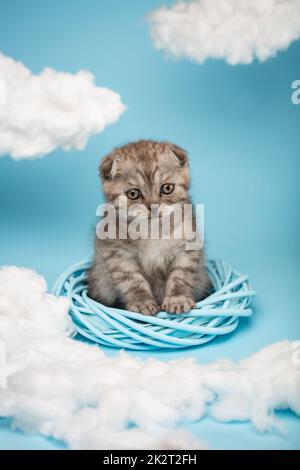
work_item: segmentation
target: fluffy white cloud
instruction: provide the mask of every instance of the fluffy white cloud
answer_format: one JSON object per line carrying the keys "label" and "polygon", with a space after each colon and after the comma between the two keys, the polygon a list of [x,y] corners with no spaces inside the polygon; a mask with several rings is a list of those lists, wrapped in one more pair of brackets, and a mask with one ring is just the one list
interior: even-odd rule
{"label": "fluffy white cloud", "polygon": [[46,67],[39,75],[35,75],[24,65],[0,53],[0,155],[9,154],[15,159],[38,157],[49,153],[59,148],[67,149],[83,149],[91,135],[101,132],[106,126],[116,121],[125,109],[120,97],[117,93],[107,88],[97,87],[94,83],[94,77],[89,71],[81,70],[75,74],[62,72]]}
{"label": "fluffy white cloud", "polygon": [[300,416],[300,362],[290,341],[283,341],[267,347],[247,359],[237,362],[225,359],[204,366],[189,358],[163,362],[153,358],[143,361],[122,352],[115,357],[109,357],[100,348],[73,340],[70,336],[72,329],[67,312],[68,299],[47,294],[45,280],[31,270],[13,267],[3,267],[0,271],[0,341],[7,357],[0,362],[3,386],[7,374],[6,388],[0,385],[0,416],[13,417],[13,425],[30,432],[36,432],[63,440],[72,448],[79,449],[151,448],[166,449],[187,449],[204,448],[203,444],[178,427],[182,422],[198,420],[208,413],[219,421],[251,421],[259,430],[266,430],[278,424],[273,412],[277,409],[289,409]]}
{"label": "fluffy white cloud", "polygon": [[256,58],[263,61],[275,55],[277,51],[285,49],[295,40],[300,39],[300,0],[194,0],[190,1],[180,1],[169,7],[164,6],[150,13],[148,18],[155,47],[163,50],[168,54],[175,57],[187,57],[196,62],[201,63],[209,58],[218,58],[225,59],[229,64],[250,63]]}

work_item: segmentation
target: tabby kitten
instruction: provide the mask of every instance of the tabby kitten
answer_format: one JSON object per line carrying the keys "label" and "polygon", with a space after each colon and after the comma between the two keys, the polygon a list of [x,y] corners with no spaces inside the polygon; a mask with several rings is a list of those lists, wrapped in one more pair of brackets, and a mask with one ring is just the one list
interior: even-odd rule
{"label": "tabby kitten", "polygon": [[[170,313],[187,312],[194,307],[195,302],[206,296],[209,292],[211,284],[205,268],[203,249],[186,250],[186,239],[131,239],[99,239],[96,235],[95,242],[94,260],[88,274],[88,293],[90,297],[108,306],[116,306],[147,315],[154,315],[162,309]],[[100,175],[106,200],[118,209],[120,195],[127,198],[128,208],[137,203],[141,204],[149,218],[151,215],[151,204],[158,204],[171,209],[174,204],[190,204],[189,191],[189,170],[187,153],[182,149],[172,143],[141,140],[115,149],[102,160],[100,167]]]}

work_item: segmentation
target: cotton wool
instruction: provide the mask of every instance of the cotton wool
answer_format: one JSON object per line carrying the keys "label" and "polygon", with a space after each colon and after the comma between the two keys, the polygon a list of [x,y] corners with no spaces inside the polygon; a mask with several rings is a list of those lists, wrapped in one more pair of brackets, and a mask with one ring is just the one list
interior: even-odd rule
{"label": "cotton wool", "polygon": [[155,359],[141,360],[122,351],[114,357],[107,356],[98,346],[85,343],[72,338],[73,331],[68,314],[68,300],[48,294],[45,280],[32,270],[15,267],[2,267],[0,271],[0,338],[5,350],[5,362],[6,386],[0,386],[0,416],[12,418],[12,426],[31,434],[37,433],[64,441],[69,448],[76,449],[203,449],[208,447],[183,429],[184,423],[200,420],[206,415],[223,422],[248,421],[260,431],[271,430],[280,423],[273,417],[276,409],[289,409],[296,414],[300,415],[300,362],[295,352],[295,343],[285,340],[267,347],[240,362],[224,359],[205,365],[198,363],[192,358],[180,358],[168,362]]}
{"label": "cotton wool", "polygon": [[8,154],[14,159],[34,158],[43,156],[57,149],[69,150],[74,149],[83,149],[91,136],[102,131],[105,127],[117,121],[125,110],[125,106],[122,102],[119,94],[107,88],[95,86],[95,76],[89,71],[81,70],[74,74],[58,71],[48,67],[43,70],[37,75],[33,74],[24,64],[0,53],[0,156]]}
{"label": "cotton wool", "polygon": [[202,63],[209,58],[226,60],[230,65],[243,64],[249,64],[256,58],[260,61],[264,61],[275,55],[279,51],[286,49],[294,41],[300,38],[300,0],[192,0],[175,2],[170,6],[163,6],[151,12],[148,16],[150,30],[155,47],[176,58],[186,57],[198,63]]}

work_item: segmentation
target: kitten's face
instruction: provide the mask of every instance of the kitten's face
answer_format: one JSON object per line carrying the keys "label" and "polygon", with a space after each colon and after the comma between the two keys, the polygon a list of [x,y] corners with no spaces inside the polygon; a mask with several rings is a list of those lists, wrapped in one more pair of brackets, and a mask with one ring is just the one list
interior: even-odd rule
{"label": "kitten's face", "polygon": [[180,148],[174,144],[149,141],[138,141],[116,149],[104,158],[100,166],[100,171],[104,192],[108,202],[118,206],[120,196],[127,199],[128,208],[138,204],[144,208],[144,214],[150,213],[152,203],[171,209],[171,206],[178,203],[182,204],[188,201],[189,181],[189,174],[187,154]]}

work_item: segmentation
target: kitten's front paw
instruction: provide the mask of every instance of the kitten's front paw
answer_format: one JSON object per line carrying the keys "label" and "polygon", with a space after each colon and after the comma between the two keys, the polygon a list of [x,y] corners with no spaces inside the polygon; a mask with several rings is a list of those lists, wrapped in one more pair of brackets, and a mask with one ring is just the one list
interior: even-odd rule
{"label": "kitten's front paw", "polygon": [[176,296],[166,296],[163,301],[162,308],[164,310],[169,313],[186,313],[190,311],[195,305],[195,303],[194,298],[183,295],[180,295]]}
{"label": "kitten's front paw", "polygon": [[127,305],[127,309],[131,311],[140,313],[146,315],[154,315],[160,311],[160,307],[152,300],[144,300],[144,301],[132,303]]}

